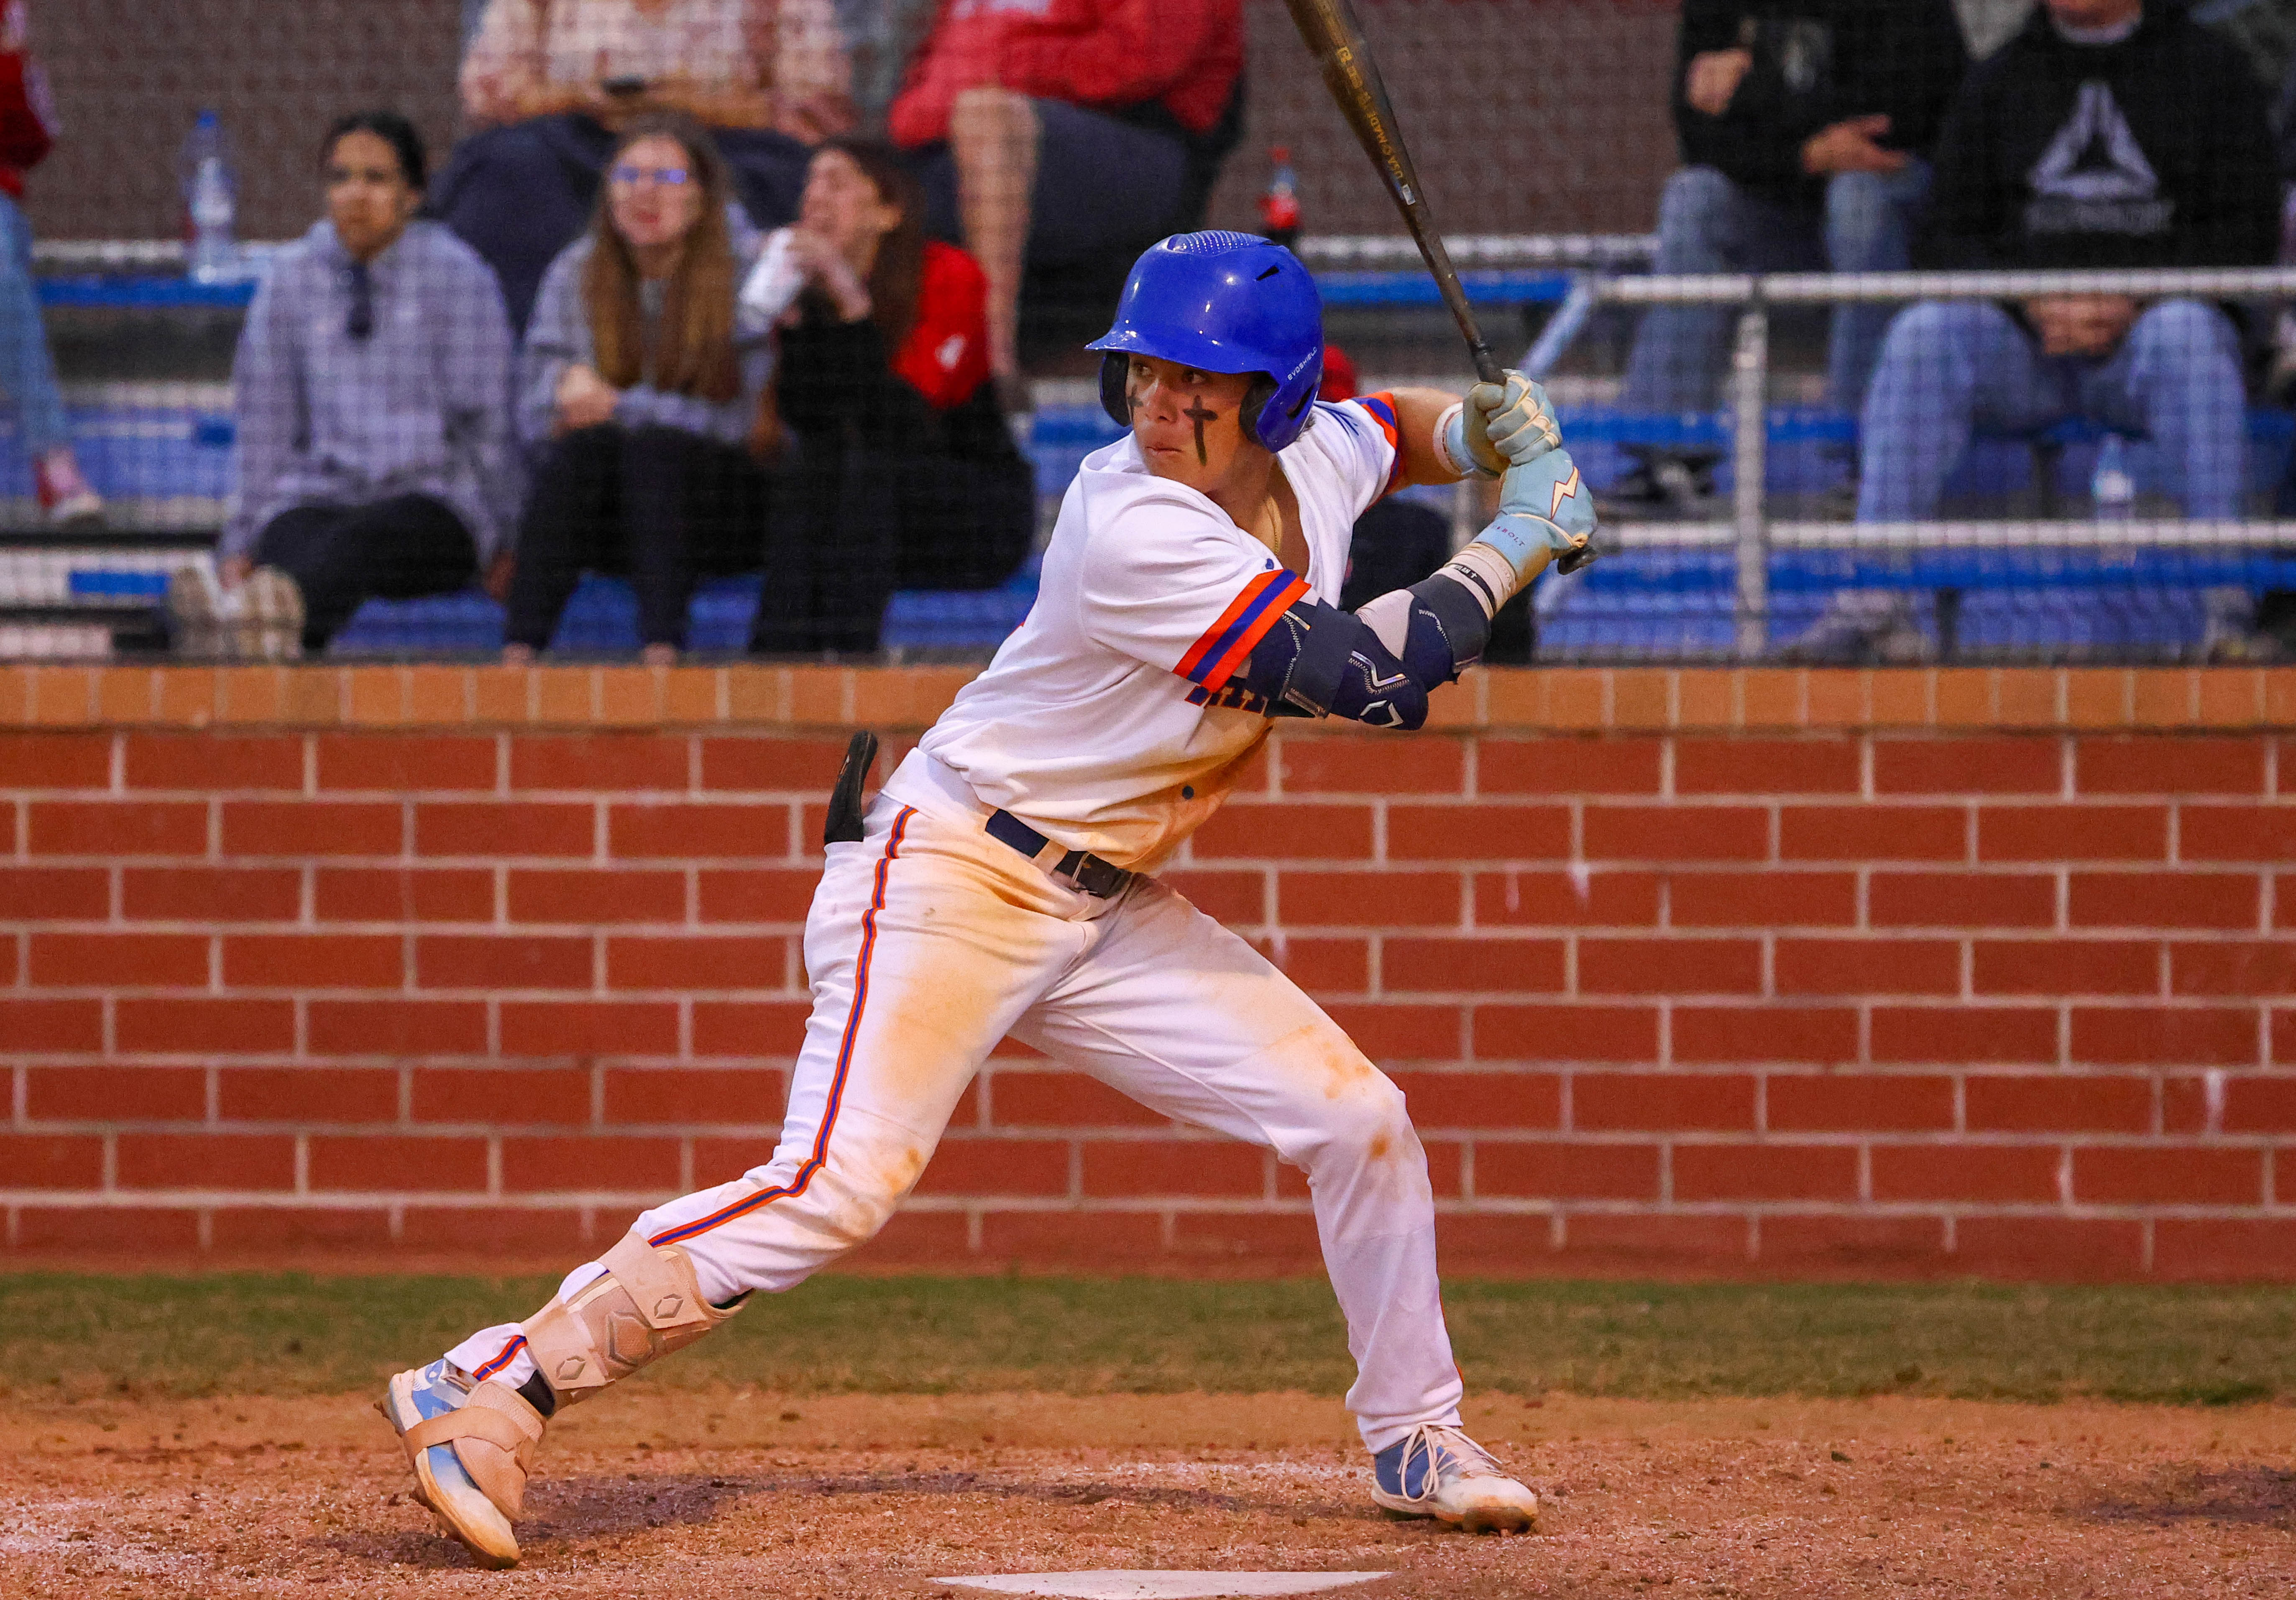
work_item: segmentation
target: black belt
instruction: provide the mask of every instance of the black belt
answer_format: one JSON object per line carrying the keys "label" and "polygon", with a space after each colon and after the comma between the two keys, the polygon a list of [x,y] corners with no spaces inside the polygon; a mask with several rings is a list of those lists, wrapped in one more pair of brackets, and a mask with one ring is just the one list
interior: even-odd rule
{"label": "black belt", "polygon": [[[1099,898],[1114,898],[1129,887],[1136,874],[1089,853],[1070,849],[1047,870],[1053,876],[1068,879],[1080,890]],[[1005,810],[998,809],[988,817],[985,829],[990,836],[1035,861],[1053,841]]]}

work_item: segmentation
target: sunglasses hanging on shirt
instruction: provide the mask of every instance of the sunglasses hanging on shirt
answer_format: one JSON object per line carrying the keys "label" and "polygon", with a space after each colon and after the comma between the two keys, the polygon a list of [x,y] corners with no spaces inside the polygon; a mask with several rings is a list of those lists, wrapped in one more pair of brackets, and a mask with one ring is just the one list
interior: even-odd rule
{"label": "sunglasses hanging on shirt", "polygon": [[374,327],[374,315],[372,273],[369,265],[363,261],[354,261],[349,267],[350,304],[346,324],[346,332],[352,341],[363,343],[372,336]]}

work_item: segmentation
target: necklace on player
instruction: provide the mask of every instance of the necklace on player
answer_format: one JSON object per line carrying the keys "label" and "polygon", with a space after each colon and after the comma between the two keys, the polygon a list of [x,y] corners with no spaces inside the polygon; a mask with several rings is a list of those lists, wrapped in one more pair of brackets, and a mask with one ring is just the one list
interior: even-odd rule
{"label": "necklace on player", "polygon": [[1280,552],[1282,534],[1281,514],[1272,494],[1262,504],[1255,518],[1252,535],[1272,551]]}

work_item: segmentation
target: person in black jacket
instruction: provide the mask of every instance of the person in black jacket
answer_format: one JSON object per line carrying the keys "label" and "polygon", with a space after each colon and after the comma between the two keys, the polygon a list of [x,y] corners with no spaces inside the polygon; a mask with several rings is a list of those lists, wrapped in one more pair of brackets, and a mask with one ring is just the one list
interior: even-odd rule
{"label": "person in black jacket", "polygon": [[925,237],[922,190],[897,151],[882,142],[828,140],[813,157],[798,224],[772,236],[743,294],[744,315],[779,325],[780,361],[774,387],[782,422],[795,439],[793,459],[776,474],[761,595],[750,648],[764,653],[867,652],[877,649],[883,604],[894,588],[980,589],[1003,582],[1027,555],[1036,524],[1034,472],[1014,446],[992,385],[987,278],[964,250]]}
{"label": "person in black jacket", "polygon": [[[2240,267],[2268,264],[2275,250],[2280,201],[2263,87],[2238,50],[2163,0],[2046,0],[2024,29],[1972,76],[1940,134],[1922,265],[1940,268],[2113,268]],[[2026,434],[2078,414],[2155,442],[2170,493],[2194,519],[2238,517],[2244,492],[2244,398],[2238,334],[2223,309],[2194,299],[2092,295],[1919,304],[1892,324],[1864,412],[1860,521],[1902,521],[1930,517],[1973,428]]]}
{"label": "person in black jacket", "polygon": [[[1966,51],[1949,0],[1685,0],[1672,108],[1684,165],[1668,182],[1660,201],[1656,270],[1663,275],[1773,270],[1903,270],[1930,173],[1926,157],[1966,65]],[[1621,404],[1628,411],[1672,414],[1714,407],[1730,313],[1726,307],[1655,307],[1644,316],[1628,362]],[[1886,306],[1845,306],[1833,315],[1828,382],[1833,404],[1852,411],[1859,405],[1890,315]],[[1657,497],[1664,453],[1649,451],[1645,480],[1621,491]]]}

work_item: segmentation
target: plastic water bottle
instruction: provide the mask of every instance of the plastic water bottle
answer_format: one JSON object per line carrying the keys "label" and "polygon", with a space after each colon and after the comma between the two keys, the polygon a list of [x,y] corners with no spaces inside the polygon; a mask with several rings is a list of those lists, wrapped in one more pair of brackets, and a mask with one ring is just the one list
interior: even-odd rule
{"label": "plastic water bottle", "polygon": [[2128,464],[2126,442],[2119,433],[2107,432],[2100,447],[2091,482],[2091,494],[2098,521],[2126,521],[2133,516],[2136,484]]}
{"label": "plastic water bottle", "polygon": [[1276,145],[1269,150],[1274,169],[1270,185],[1259,204],[1267,236],[1275,242],[1287,248],[1293,244],[1300,231],[1300,210],[1296,192],[1296,176],[1288,146]]}
{"label": "plastic water bottle", "polygon": [[218,116],[213,110],[202,110],[184,144],[180,161],[181,179],[188,216],[189,275],[196,282],[208,283],[227,281],[238,276],[240,262],[234,238],[235,185]]}

